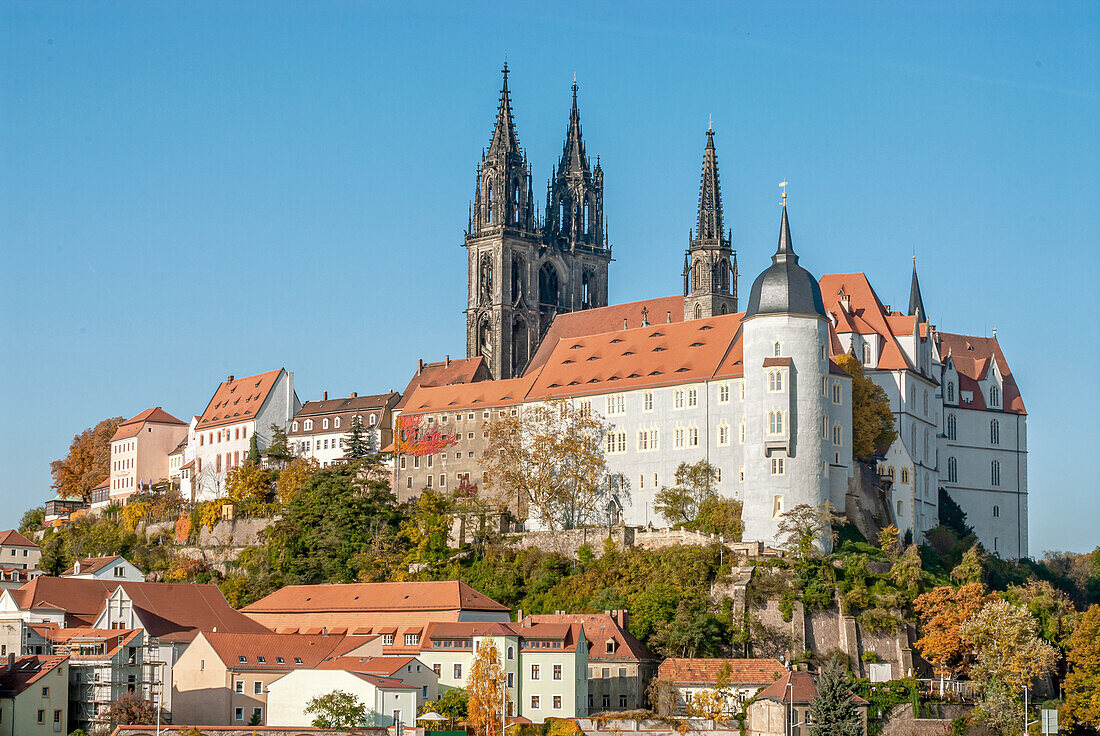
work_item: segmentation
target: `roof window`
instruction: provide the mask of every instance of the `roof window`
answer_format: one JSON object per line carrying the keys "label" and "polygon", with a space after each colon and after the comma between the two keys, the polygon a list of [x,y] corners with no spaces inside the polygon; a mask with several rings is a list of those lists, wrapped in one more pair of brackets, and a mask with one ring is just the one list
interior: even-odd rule
{"label": "roof window", "polygon": [[240,663],[247,663],[247,657],[243,655],[239,655],[238,659]]}
{"label": "roof window", "polygon": [[262,664],[266,664],[266,660],[264,656],[258,656],[257,659],[258,663]]}
{"label": "roof window", "polygon": [[300,657],[294,657],[294,663],[300,665],[302,664],[302,661]]}
{"label": "roof window", "polygon": [[285,662],[284,658],[280,656],[276,656],[276,663],[279,664],[284,664]]}
{"label": "roof window", "polygon": [[696,343],[692,343],[689,347],[699,347],[704,345],[704,343],[700,342],[694,342]]}
{"label": "roof window", "polygon": [[582,344],[573,344],[570,349],[578,349],[583,347]]}
{"label": "roof window", "polygon": [[664,334],[658,331],[651,334],[649,337],[653,338],[654,337],[662,337],[665,335]]}
{"label": "roof window", "polygon": [[713,329],[712,325],[707,324],[700,326],[699,330],[702,331]]}

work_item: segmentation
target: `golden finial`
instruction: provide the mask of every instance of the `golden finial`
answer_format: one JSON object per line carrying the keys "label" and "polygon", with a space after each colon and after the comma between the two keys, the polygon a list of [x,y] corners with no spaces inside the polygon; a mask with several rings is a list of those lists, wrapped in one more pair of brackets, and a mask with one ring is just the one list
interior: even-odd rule
{"label": "golden finial", "polygon": [[787,195],[786,188],[788,184],[787,180],[779,183],[779,185],[782,189],[782,195],[781,193],[782,200],[782,204],[785,208]]}

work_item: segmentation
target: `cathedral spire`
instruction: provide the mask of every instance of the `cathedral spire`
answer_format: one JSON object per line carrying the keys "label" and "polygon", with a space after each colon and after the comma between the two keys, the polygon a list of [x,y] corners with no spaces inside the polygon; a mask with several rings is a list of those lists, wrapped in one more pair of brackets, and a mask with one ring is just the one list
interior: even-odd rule
{"label": "cathedral spire", "polygon": [[916,267],[916,256],[914,256],[908,312],[910,316],[918,315],[921,320],[927,319],[927,314],[923,302]]}
{"label": "cathedral spire", "polygon": [[503,80],[497,116],[493,133],[489,148],[489,155],[500,154],[520,154],[518,139],[515,129],[508,84],[508,66],[506,60],[502,69]]}
{"label": "cathedral spire", "polygon": [[577,97],[578,87],[575,75],[572,87],[572,105],[566,139],[563,148],[563,152],[559,167],[559,173],[583,173],[588,171],[589,167],[585,153],[581,130],[579,111]]}
{"label": "cathedral spire", "polygon": [[566,135],[560,159],[548,188],[548,204],[545,223],[545,235],[548,242],[563,247],[574,248],[579,245],[604,249],[606,245],[603,209],[603,172],[598,163],[594,172],[590,167],[582,137],[578,101],[578,87],[575,76],[572,85],[572,103]]}
{"label": "cathedral spire", "polygon": [[705,148],[701,178],[697,237],[701,240],[721,240],[723,233],[723,220],[716,150],[714,143],[714,132],[711,126],[708,122],[707,143]]}

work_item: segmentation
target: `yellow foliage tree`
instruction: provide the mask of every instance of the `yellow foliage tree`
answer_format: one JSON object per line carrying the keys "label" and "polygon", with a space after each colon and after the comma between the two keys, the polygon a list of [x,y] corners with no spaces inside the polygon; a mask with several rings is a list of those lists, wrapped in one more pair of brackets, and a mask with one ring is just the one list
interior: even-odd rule
{"label": "yellow foliage tree", "polygon": [[1069,673],[1064,682],[1065,702],[1062,711],[1063,718],[1071,725],[1078,724],[1100,730],[1100,604],[1094,604],[1086,611],[1069,639],[1067,659]]}
{"label": "yellow foliage tree", "polygon": [[1034,679],[1052,673],[1059,658],[1058,650],[1038,636],[1039,628],[1034,618],[1025,610],[1003,600],[994,600],[984,604],[979,612],[960,626],[960,635],[971,643],[975,652],[975,661],[970,673],[972,678],[988,682],[1004,682],[1014,690],[1020,690]]}
{"label": "yellow foliage tree", "polygon": [[899,535],[899,531],[892,523],[878,533],[877,540],[879,546],[889,559],[896,560],[901,550]]}
{"label": "yellow foliage tree", "polygon": [[468,701],[467,712],[467,724],[469,732],[478,736],[484,735],[491,736],[495,731],[494,726],[501,724],[501,708],[507,705],[501,700],[507,696],[504,691],[505,675],[499,652],[494,639],[490,636],[480,641],[470,672],[467,684]]}
{"label": "yellow foliage tree", "polygon": [[686,709],[688,715],[692,717],[714,720],[718,720],[722,718],[726,709],[726,700],[723,694],[714,689],[706,689],[694,693],[691,700]]}
{"label": "yellow foliage tree", "polygon": [[90,490],[109,477],[110,469],[110,441],[122,420],[122,416],[101,420],[95,427],[86,429],[72,439],[67,456],[50,464],[54,488],[60,496],[90,498]]}
{"label": "yellow foliage tree", "polygon": [[852,404],[853,454],[856,458],[868,463],[877,455],[883,454],[897,436],[894,417],[890,407],[889,399],[884,389],[865,377],[862,364],[854,357],[846,354],[836,357],[836,363],[852,376]]}
{"label": "yellow foliage tree", "polygon": [[151,504],[146,501],[135,501],[127,504],[123,509],[121,515],[124,526],[130,531],[134,531],[139,523],[147,518],[151,509]]}
{"label": "yellow foliage tree", "polygon": [[270,499],[273,492],[273,474],[268,470],[255,463],[246,463],[230,470],[226,477],[227,496],[239,508],[247,510],[255,510]]}
{"label": "yellow foliage tree", "polygon": [[286,505],[301,491],[312,476],[320,467],[318,461],[312,457],[306,458],[296,458],[292,460],[282,469],[276,482],[278,502],[282,505]]}
{"label": "yellow foliage tree", "polygon": [[603,451],[604,439],[608,426],[597,413],[588,408],[579,408],[566,401],[556,400],[524,408],[516,414],[496,418],[487,425],[489,443],[484,455],[483,469],[487,478],[490,494],[501,507],[511,508],[519,519],[533,516],[549,529],[573,528],[600,518],[609,491],[608,471]]}
{"label": "yellow foliage tree", "polygon": [[986,594],[984,586],[979,583],[970,583],[958,589],[948,586],[938,587],[920,596],[913,603],[921,622],[922,637],[915,642],[923,657],[931,663],[939,676],[950,677],[967,670],[972,654],[972,644],[961,631],[962,624],[979,612],[984,604],[994,598]]}

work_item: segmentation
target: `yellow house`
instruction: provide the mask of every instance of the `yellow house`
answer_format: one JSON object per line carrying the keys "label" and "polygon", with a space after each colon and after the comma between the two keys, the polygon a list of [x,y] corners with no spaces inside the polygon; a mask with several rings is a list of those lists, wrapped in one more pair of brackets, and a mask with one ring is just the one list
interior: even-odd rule
{"label": "yellow house", "polygon": [[27,655],[17,658],[13,655],[9,655],[0,671],[0,736],[32,736],[68,732],[68,691],[69,683],[68,660],[66,656]]}

